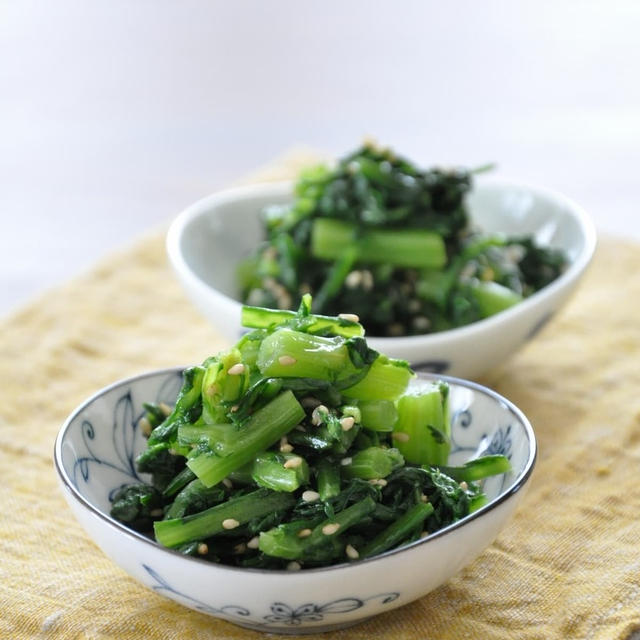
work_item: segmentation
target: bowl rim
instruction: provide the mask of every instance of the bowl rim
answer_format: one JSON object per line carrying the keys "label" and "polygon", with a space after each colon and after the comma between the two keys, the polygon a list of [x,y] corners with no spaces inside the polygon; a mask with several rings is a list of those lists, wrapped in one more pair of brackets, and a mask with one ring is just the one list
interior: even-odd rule
{"label": "bowl rim", "polygon": [[[543,298],[549,296],[569,285],[581,276],[592,259],[597,243],[597,235],[593,221],[579,204],[565,195],[554,190],[500,178],[486,178],[475,184],[472,189],[483,189],[498,190],[511,188],[529,192],[535,196],[558,203],[577,221],[582,234],[584,245],[581,251],[558,278],[512,307],[491,316],[460,327],[427,334],[394,337],[367,335],[368,340],[375,340],[380,349],[392,344],[409,348],[427,343],[434,347],[447,345],[448,341],[460,338],[471,338],[526,312],[536,305]],[[188,226],[194,219],[209,215],[212,208],[238,200],[264,195],[274,197],[288,195],[296,181],[259,182],[217,191],[189,205],[171,223],[166,236],[166,252],[175,271],[202,295],[230,304],[239,311],[243,303],[205,282],[189,265],[182,250],[181,241]]]}
{"label": "bowl rim", "polygon": [[[367,563],[377,562],[389,557],[405,553],[451,533],[469,523],[486,515],[520,491],[530,478],[537,458],[537,443],[533,427],[523,412],[512,402],[497,392],[479,383],[451,376],[416,371],[417,378],[443,380],[451,384],[462,386],[489,397],[500,404],[522,424],[529,446],[528,458],[522,470],[507,489],[476,511],[455,522],[424,537],[408,544],[356,562],[343,562],[325,567],[310,568],[298,573],[305,575],[315,574],[329,571],[344,570],[350,567],[360,567]],[[115,530],[151,546],[159,551],[173,554],[177,557],[219,570],[242,574],[283,575],[292,575],[292,572],[285,569],[269,569],[238,567],[215,563],[203,559],[182,554],[175,550],[161,545],[154,540],[126,526],[98,508],[80,493],[65,471],[62,459],[62,445],[68,430],[77,417],[89,406],[105,394],[119,387],[132,384],[139,380],[184,371],[185,366],[175,366],[144,372],[118,380],[98,390],[76,407],[64,422],[57,435],[54,445],[54,465],[63,489],[67,491],[82,507]]]}

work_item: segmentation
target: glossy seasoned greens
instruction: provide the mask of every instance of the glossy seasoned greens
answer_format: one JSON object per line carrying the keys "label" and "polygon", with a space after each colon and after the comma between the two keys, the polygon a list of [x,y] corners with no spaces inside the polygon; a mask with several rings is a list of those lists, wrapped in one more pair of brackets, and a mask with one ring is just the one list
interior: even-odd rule
{"label": "glossy seasoned greens", "polygon": [[160,544],[207,560],[243,567],[300,569],[366,558],[407,543],[458,520],[485,503],[478,480],[510,470],[508,461],[502,455],[479,458],[462,467],[447,467],[450,444],[449,387],[445,381],[408,386],[414,375],[406,362],[387,358],[368,346],[357,318],[350,314],[331,317],[311,315],[311,298],[306,294],[297,313],[245,307],[242,314],[246,324],[253,328],[232,348],[184,371],[184,384],[172,408],[147,404],[143,421],[149,432],[147,446],[137,459],[139,470],[151,474],[150,483],[124,487],[114,496],[111,515],[136,530],[152,533]]}
{"label": "glossy seasoned greens", "polygon": [[465,200],[477,172],[464,169],[422,169],[388,150],[367,144],[330,167],[323,165],[303,171],[296,183],[293,204],[268,206],[262,213],[267,241],[239,266],[238,279],[244,303],[282,309],[294,309],[305,292],[313,293],[315,313],[335,315],[346,307],[361,318],[372,336],[394,336],[430,333],[462,326],[499,312],[515,304],[556,279],[566,266],[566,258],[561,252],[537,245],[532,237],[487,236],[473,226]]}

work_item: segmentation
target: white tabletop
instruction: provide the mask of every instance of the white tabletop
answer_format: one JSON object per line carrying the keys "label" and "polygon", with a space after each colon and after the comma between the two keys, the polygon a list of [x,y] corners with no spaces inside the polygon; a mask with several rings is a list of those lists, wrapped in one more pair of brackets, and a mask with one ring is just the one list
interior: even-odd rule
{"label": "white tabletop", "polygon": [[9,311],[41,291],[86,269],[101,256],[128,243],[146,229],[164,224],[189,203],[266,162],[288,147],[302,144],[336,155],[351,150],[368,134],[422,164],[499,164],[495,175],[551,187],[579,201],[594,218],[599,231],[640,239],[640,80],[640,3],[633,1],[445,2],[337,0],[319,2],[183,0],[179,2],[112,0],[102,2],[6,0],[0,5],[0,312]]}

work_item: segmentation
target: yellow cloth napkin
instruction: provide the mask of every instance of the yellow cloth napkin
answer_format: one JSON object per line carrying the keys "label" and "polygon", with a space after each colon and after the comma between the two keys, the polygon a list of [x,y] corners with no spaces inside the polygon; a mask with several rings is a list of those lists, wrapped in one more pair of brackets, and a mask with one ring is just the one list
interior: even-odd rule
{"label": "yellow cloth napkin", "polygon": [[[507,365],[484,380],[522,408],[534,424],[539,444],[539,459],[529,489],[513,521],[476,561],[440,588],[415,603],[329,636],[341,640],[366,638],[413,639],[627,639],[640,623],[640,245],[604,239],[578,294],[560,316]],[[147,590],[110,562],[82,531],[60,495],[52,462],[53,441],[64,418],[88,395],[111,381],[154,368],[201,361],[227,344],[185,299],[165,261],[162,233],[156,233],[104,261],[90,273],[43,296],[0,323],[0,638],[138,639],[257,639],[265,636],[184,608]]]}

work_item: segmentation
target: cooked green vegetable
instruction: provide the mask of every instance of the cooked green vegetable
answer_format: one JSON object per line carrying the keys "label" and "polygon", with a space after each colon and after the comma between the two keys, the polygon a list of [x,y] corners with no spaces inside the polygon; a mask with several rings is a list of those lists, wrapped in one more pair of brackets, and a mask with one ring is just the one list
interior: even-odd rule
{"label": "cooked green vegetable", "polygon": [[[244,303],[283,310],[294,308],[305,291],[314,294],[314,312],[333,316],[347,308],[363,320],[372,336],[390,336],[425,334],[465,325],[507,309],[559,277],[568,261],[562,252],[537,245],[531,236],[487,236],[474,228],[465,199],[471,188],[475,171],[463,169],[423,169],[388,150],[368,144],[341,159],[334,167],[318,166],[300,173],[292,204],[268,206],[263,212],[266,241],[238,267],[238,279]],[[267,328],[266,319],[244,318],[245,326]],[[271,311],[273,319],[285,319],[281,311]]]}
{"label": "cooked green vegetable", "polygon": [[147,448],[137,457],[138,469],[151,474],[152,484],[124,487],[113,496],[112,516],[138,530],[150,533],[162,545],[212,561],[239,566],[281,569],[320,566],[368,557],[410,542],[468,515],[485,501],[478,479],[510,471],[509,461],[501,456],[482,457],[459,467],[447,467],[450,442],[449,387],[445,382],[408,386],[414,374],[405,362],[391,359],[367,347],[362,326],[352,319],[311,315],[311,297],[306,295],[296,313],[244,307],[243,316],[255,328],[229,350],[184,371],[184,384],[173,409],[147,404],[145,418],[152,427]]}

